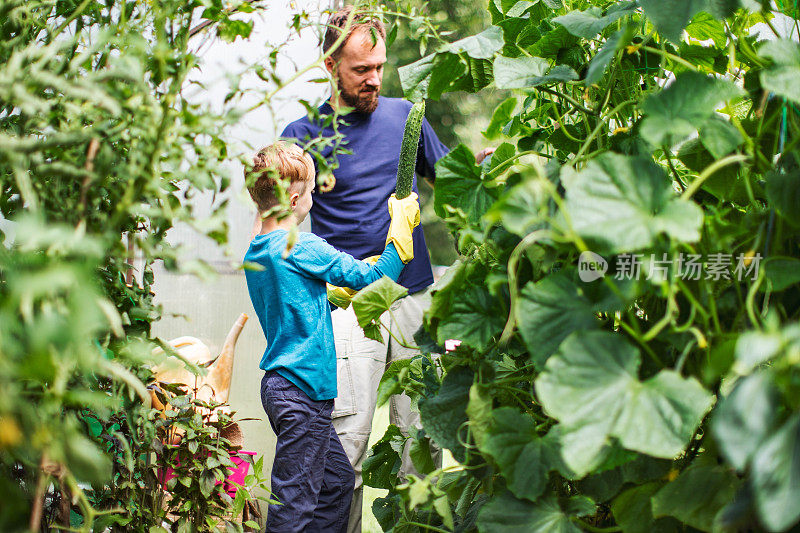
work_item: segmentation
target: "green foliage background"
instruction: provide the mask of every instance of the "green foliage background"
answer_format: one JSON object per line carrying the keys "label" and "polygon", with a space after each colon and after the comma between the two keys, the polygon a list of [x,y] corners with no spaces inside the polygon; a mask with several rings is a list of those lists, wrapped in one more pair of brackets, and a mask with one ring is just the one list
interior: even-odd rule
{"label": "green foliage background", "polygon": [[[416,340],[424,354],[392,365],[381,382],[380,399],[405,390],[420,407],[424,431],[407,437],[391,426],[365,463],[365,484],[390,491],[372,509],[385,531],[788,531],[799,522],[800,364],[800,255],[797,210],[800,187],[797,159],[800,55],[796,6],[744,0],[682,2],[571,0],[490,0],[487,10],[491,24],[458,41],[442,35],[436,25],[424,27],[427,56],[399,69],[403,89],[410,100],[499,89],[512,92],[495,110],[485,138],[500,145],[492,159],[478,166],[469,147],[460,145],[438,163],[434,207],[453,233],[461,256],[433,288],[432,304]],[[592,250],[610,263],[607,276],[590,282],[579,279],[578,256]],[[451,451],[458,464],[441,470],[429,459],[431,441]],[[402,446],[408,447],[421,476],[397,477]],[[627,266],[637,253],[642,274],[637,280],[612,275]],[[445,352],[446,339],[460,339],[459,348]],[[724,265],[725,274],[714,273],[713,263]],[[703,269],[692,276],[692,262]]]}
{"label": "green foliage background", "polygon": [[[800,168],[797,161],[800,53],[797,6],[747,0],[603,2],[596,0],[491,0],[482,26],[447,36],[448,22],[414,2],[373,6],[428,54],[398,71],[404,94],[411,99],[510,91],[495,108],[484,136],[499,149],[479,167],[469,146],[460,145],[439,162],[433,207],[455,237],[460,257],[435,287],[424,327],[415,338],[424,355],[391,366],[381,382],[380,398],[405,390],[419,406],[425,430],[407,437],[391,426],[364,466],[366,483],[390,491],[372,507],[383,529],[397,531],[787,531],[800,520],[800,369],[798,219]],[[179,391],[166,391],[174,406],[166,423],[149,408],[150,325],[160,311],[152,305],[152,261],[161,260],[170,268],[187,268],[164,239],[167,229],[184,220],[221,243],[226,236],[221,199],[209,220],[197,221],[190,198],[204,191],[219,195],[230,186],[220,165],[229,157],[222,132],[239,117],[233,112],[215,113],[182,98],[196,59],[189,45],[191,30],[204,20],[221,39],[247,38],[252,27],[231,14],[258,8],[258,2],[179,1],[4,0],[0,7],[0,215],[15,222],[0,251],[0,491],[0,529],[11,531],[51,527],[160,531],[164,523],[181,530],[245,527],[234,519],[245,498],[230,503],[212,483],[226,472],[218,434]],[[180,496],[165,505],[156,477],[163,433],[174,424],[186,428],[185,470],[172,487]],[[640,253],[651,279],[580,281],[578,255],[591,250],[609,260],[611,273]],[[740,266],[745,275],[681,277],[690,255]],[[254,70],[276,86],[259,103],[269,106],[276,91],[319,63],[279,79],[276,48]],[[126,236],[146,258],[140,279],[128,284]],[[407,446],[422,477],[397,478],[400,447]],[[458,465],[438,470],[429,456],[432,441],[450,450]],[[300,12],[291,23],[296,31],[313,24]],[[63,516],[62,491],[75,498]],[[460,339],[460,347],[445,353],[447,339]]]}
{"label": "green foliage background", "polygon": [[[194,30],[202,27],[227,40],[247,37],[253,25],[231,17],[236,12],[253,11],[255,2],[180,1],[4,0],[0,3],[0,213],[11,233],[0,236],[0,407],[0,531],[47,530],[55,526],[91,531],[165,531],[164,525],[183,531],[244,528],[236,519],[250,495],[245,489],[235,503],[213,482],[224,478],[231,463],[219,430],[230,418],[221,415],[213,424],[197,410],[205,408],[177,388],[159,394],[173,406],[162,418],[151,407],[146,385],[154,380],[148,367],[164,358],[151,353],[161,342],[150,337],[150,325],[161,312],[153,304],[151,263],[160,259],[168,269],[196,270],[202,266],[180,263],[177,253],[165,240],[166,232],[179,221],[188,223],[221,244],[228,236],[222,213],[227,201],[215,200],[211,218],[199,219],[189,199],[200,193],[220,194],[230,186],[222,165],[229,157],[222,135],[239,115],[229,112],[215,113],[182,97],[198,60],[189,44]],[[182,465],[166,499],[156,474],[178,456]],[[145,266],[135,279],[129,276],[128,241],[141,251]],[[185,431],[181,447],[165,448],[162,441],[179,426]],[[260,482],[252,476],[249,489]]]}

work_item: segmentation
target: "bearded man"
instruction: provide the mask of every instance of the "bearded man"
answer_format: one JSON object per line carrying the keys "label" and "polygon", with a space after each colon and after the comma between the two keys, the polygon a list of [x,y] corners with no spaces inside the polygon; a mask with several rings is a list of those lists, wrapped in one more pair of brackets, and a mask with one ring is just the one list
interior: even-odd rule
{"label": "bearded man", "polygon": [[[379,20],[346,6],[330,17],[323,43],[323,53],[331,52],[324,62],[334,82],[332,97],[318,109],[321,117],[332,115],[335,108],[352,107],[353,111],[341,117],[346,122],[337,128],[351,154],[337,155],[339,166],[334,172],[335,184],[332,190],[315,194],[311,214],[311,230],[336,248],[361,259],[378,254],[383,250],[390,221],[386,205],[394,189],[405,122],[412,105],[406,100],[379,96],[386,61],[385,28]],[[333,310],[332,317],[337,357],[338,395],[333,413],[335,429],[356,473],[356,483],[348,531],[360,531],[363,493],[361,467],[366,454],[377,397],[377,388],[387,363],[415,355],[413,336],[422,323],[422,316],[429,303],[427,289],[434,282],[422,226],[413,232],[414,259],[406,265],[398,280],[410,294],[394,303],[391,314],[384,315],[383,322],[391,329],[393,336],[385,335],[385,344],[366,338],[351,308]],[[417,175],[435,180],[435,163],[448,152],[426,120],[422,124],[416,166]],[[304,146],[314,139],[334,136],[333,127],[304,117],[286,126],[281,136]],[[390,399],[390,419],[406,436],[410,427],[420,427],[418,412],[412,411],[409,397],[397,395]],[[406,450],[400,474],[416,473]],[[336,49],[331,49],[346,28],[347,33]],[[478,156],[479,161],[494,150],[485,148]],[[333,156],[329,147],[319,155],[328,158]],[[417,192],[416,177],[412,189]]]}

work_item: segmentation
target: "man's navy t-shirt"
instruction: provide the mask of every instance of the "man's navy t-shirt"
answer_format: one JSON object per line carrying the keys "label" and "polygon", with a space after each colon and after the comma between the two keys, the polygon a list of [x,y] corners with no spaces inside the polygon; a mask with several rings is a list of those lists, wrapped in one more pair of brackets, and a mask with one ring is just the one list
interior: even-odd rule
{"label": "man's navy t-shirt", "polygon": [[[336,182],[333,190],[323,193],[315,192],[313,206],[310,212],[312,232],[321,237],[336,248],[360,259],[379,254],[384,250],[390,219],[387,207],[388,199],[395,189],[398,164],[405,123],[412,104],[402,99],[379,97],[379,104],[373,113],[354,112],[341,117],[347,123],[337,128],[344,135],[345,145],[353,154],[337,155],[339,166],[334,172]],[[421,225],[413,233],[415,257],[404,269],[398,281],[412,293],[423,290],[433,282],[430,261]],[[435,179],[434,163],[448,152],[447,147],[441,143],[427,121],[423,121],[418,151],[416,170],[418,175]],[[307,141],[320,137],[321,126],[304,117],[287,126],[280,137],[296,140],[303,148]],[[319,109],[322,116],[334,113],[326,101]],[[321,135],[327,137],[334,136],[333,127],[326,127]],[[328,147],[320,154],[328,159],[331,155],[332,148]],[[412,190],[417,191],[416,176]]]}

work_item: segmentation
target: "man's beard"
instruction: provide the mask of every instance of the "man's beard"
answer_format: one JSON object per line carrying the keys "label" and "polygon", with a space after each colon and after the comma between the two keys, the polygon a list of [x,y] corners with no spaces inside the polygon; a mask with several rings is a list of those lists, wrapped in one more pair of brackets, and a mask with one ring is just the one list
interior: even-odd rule
{"label": "man's beard", "polygon": [[378,101],[379,89],[365,93],[357,91],[355,92],[349,92],[342,88],[341,80],[339,80],[340,94],[343,101],[350,107],[354,108],[357,112],[364,113],[372,113],[378,107]]}

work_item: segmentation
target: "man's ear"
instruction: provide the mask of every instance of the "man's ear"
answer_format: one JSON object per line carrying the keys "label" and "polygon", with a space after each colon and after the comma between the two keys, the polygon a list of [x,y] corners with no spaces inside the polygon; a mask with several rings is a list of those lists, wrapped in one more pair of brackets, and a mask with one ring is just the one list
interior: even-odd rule
{"label": "man's ear", "polygon": [[300,194],[296,192],[294,192],[290,194],[289,200],[290,206],[292,209],[296,207]]}
{"label": "man's ear", "polygon": [[331,75],[335,75],[336,63],[336,61],[330,56],[329,56],[325,59],[324,63],[325,67]]}

